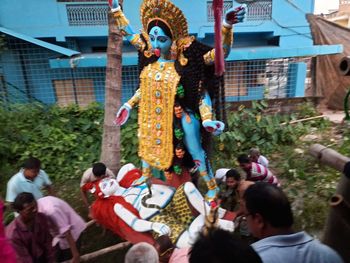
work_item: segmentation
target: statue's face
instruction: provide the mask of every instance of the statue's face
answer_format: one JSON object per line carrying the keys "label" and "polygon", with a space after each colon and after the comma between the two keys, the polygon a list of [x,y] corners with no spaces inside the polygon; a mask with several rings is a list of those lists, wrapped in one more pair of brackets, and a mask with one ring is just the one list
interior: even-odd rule
{"label": "statue's face", "polygon": [[[152,27],[149,33],[150,40],[153,50],[158,50],[160,51],[160,55],[165,56],[167,56],[169,53],[172,42],[172,39],[164,33],[163,29],[158,26],[153,26],[155,27]],[[158,55],[156,51],[155,53],[157,55]]]}
{"label": "statue's face", "polygon": [[99,188],[100,186],[101,191],[104,195],[106,197],[113,195],[118,189],[119,186],[116,180],[114,179],[108,178],[103,178],[99,184]]}

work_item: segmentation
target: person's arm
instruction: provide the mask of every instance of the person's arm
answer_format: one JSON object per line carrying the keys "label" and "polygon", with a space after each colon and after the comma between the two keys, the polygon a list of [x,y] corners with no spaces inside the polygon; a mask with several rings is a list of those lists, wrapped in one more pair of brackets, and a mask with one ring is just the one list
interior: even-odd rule
{"label": "person's arm", "polygon": [[[51,236],[48,224],[48,217],[41,213],[38,213],[36,223],[37,225],[40,229],[41,234],[44,236],[43,243],[42,245],[45,252],[46,260],[46,262],[51,263],[55,262],[55,251],[53,247],[52,246],[52,236]],[[39,216],[40,214],[40,218]]]}
{"label": "person's arm", "polygon": [[52,186],[53,185],[46,185],[45,188],[50,196],[56,196],[56,194]]}
{"label": "person's arm", "polygon": [[90,204],[89,204],[88,200],[87,191],[82,188],[80,188],[81,196],[83,202],[86,208],[89,209]]}
{"label": "person's arm", "polygon": [[11,180],[7,183],[7,185],[6,196],[5,201],[10,204],[12,204],[18,193],[18,191],[16,185],[13,184]]}
{"label": "person's arm", "polygon": [[44,189],[47,191],[49,195],[54,196],[56,195],[54,190],[52,186],[52,182],[49,177],[47,173],[43,170],[40,170],[40,174],[42,177],[44,181]]}
{"label": "person's arm", "polygon": [[76,245],[76,243],[72,235],[70,230],[68,230],[68,231],[64,233],[64,235],[68,243],[72,254],[72,258],[71,262],[74,263],[80,262],[80,255]]}
{"label": "person's arm", "polygon": [[89,203],[88,198],[87,191],[85,190],[81,187],[80,190],[82,200],[87,210],[88,214],[88,218],[93,218],[91,213],[91,209],[90,209],[91,207]]}

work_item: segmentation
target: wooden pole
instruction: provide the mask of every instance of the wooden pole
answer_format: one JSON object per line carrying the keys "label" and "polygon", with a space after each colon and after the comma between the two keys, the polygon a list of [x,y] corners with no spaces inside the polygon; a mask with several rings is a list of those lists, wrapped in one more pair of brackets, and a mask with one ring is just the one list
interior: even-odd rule
{"label": "wooden pole", "polygon": [[288,124],[292,124],[301,122],[313,120],[323,118],[326,116],[324,115],[320,115],[318,116],[310,117],[301,119],[295,120],[288,122],[284,122],[279,125],[282,126]]}
{"label": "wooden pole", "polygon": [[[123,249],[127,247],[132,243],[129,242],[124,242],[105,248],[80,256],[80,262],[87,262],[91,260],[106,254],[111,252]],[[70,263],[71,261],[72,260],[70,260],[62,262],[63,263]],[[101,262],[105,262],[102,260],[98,261]]]}
{"label": "wooden pole", "polygon": [[[350,179],[349,175],[342,174],[336,190],[336,194],[332,199],[330,203],[331,206],[324,232],[323,242],[337,251],[346,263],[350,263],[350,225],[348,221],[350,217],[350,209],[349,205],[350,201]],[[314,144],[309,148],[309,153],[316,158],[322,163],[327,165],[339,171],[343,172],[345,164],[350,161],[350,158],[346,157],[331,149],[319,144]]]}
{"label": "wooden pole", "polygon": [[86,223],[86,228],[88,228],[94,224],[95,224],[95,220],[90,220],[90,221]]}
{"label": "wooden pole", "polygon": [[105,254],[118,250],[124,249],[125,248],[131,244],[130,242],[123,242],[118,244],[105,248],[99,250],[88,254],[86,254],[80,257],[80,261],[82,262],[86,262],[90,260],[94,259]]}

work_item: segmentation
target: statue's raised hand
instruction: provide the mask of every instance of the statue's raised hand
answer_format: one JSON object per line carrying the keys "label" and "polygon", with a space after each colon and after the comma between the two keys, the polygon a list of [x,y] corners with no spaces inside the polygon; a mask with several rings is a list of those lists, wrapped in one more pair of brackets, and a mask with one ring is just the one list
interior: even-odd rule
{"label": "statue's raised hand", "polygon": [[242,5],[230,8],[230,9],[226,11],[224,18],[224,24],[230,26],[237,23],[243,22],[244,19],[246,15],[247,6],[244,4],[242,4]]}
{"label": "statue's raised hand", "polygon": [[219,121],[206,120],[202,122],[203,127],[209,132],[213,133],[214,136],[220,135],[223,131],[225,127],[225,124],[223,122]]}
{"label": "statue's raised hand", "polygon": [[109,4],[109,8],[110,7],[112,11],[116,9],[119,9],[120,7],[118,0],[108,0]]}
{"label": "statue's raised hand", "polygon": [[124,124],[128,119],[130,115],[131,106],[129,104],[125,103],[118,111],[116,115],[116,119],[114,121],[115,124],[120,126]]}
{"label": "statue's raised hand", "polygon": [[155,222],[153,223],[152,224],[152,230],[160,235],[170,235],[171,230],[170,229],[167,225],[162,223]]}

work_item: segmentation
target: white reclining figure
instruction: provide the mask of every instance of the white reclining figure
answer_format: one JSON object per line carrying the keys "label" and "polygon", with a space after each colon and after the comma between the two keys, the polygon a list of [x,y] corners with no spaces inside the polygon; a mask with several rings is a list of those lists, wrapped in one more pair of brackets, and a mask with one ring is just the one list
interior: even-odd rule
{"label": "white reclining figure", "polygon": [[[116,196],[122,197],[127,203],[119,202],[115,203],[113,208],[115,215],[127,224],[133,230],[139,232],[146,232],[153,231],[153,236],[168,234],[177,247],[189,247],[193,243],[199,232],[203,228],[205,221],[205,216],[209,214],[210,210],[209,206],[199,191],[192,183],[188,182],[176,189],[172,187],[158,183],[140,182],[141,171],[137,169],[131,164],[127,164],[121,168],[116,179],[106,178],[98,182],[98,187],[102,193],[104,198]],[[234,231],[234,224],[232,220],[226,220],[222,218],[228,212],[224,209],[218,208],[218,227],[230,231]],[[130,211],[130,203],[138,212],[138,216],[134,211]]]}

